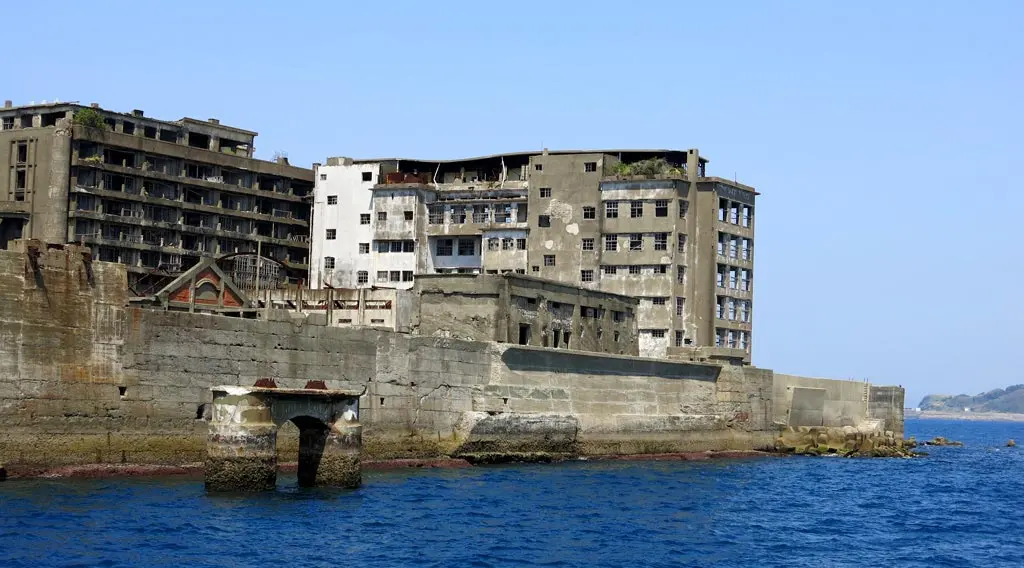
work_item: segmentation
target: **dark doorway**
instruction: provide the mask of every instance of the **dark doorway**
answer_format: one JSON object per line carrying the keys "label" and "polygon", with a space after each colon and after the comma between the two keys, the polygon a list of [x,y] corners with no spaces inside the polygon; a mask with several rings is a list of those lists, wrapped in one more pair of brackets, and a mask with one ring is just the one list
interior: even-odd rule
{"label": "dark doorway", "polygon": [[519,324],[519,345],[529,345],[531,337],[531,330],[530,325],[526,324]]}

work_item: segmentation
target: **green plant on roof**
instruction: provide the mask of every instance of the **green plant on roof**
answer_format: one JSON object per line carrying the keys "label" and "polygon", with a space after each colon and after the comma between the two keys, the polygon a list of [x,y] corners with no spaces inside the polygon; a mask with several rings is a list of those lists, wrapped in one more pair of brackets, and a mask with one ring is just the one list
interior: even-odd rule
{"label": "green plant on roof", "polygon": [[103,115],[94,109],[90,108],[84,108],[76,111],[73,116],[73,123],[79,125],[93,128],[104,129],[104,130],[109,129],[109,125],[105,121]]}

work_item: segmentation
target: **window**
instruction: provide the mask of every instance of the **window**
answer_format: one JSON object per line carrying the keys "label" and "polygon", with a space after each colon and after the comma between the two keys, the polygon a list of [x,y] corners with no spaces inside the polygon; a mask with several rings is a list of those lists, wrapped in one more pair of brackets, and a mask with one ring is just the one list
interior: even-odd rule
{"label": "window", "polygon": [[676,347],[680,347],[683,346],[683,338],[684,332],[676,329],[675,334],[675,343],[674,343]]}
{"label": "window", "polygon": [[668,265],[657,265],[653,266],[653,272],[656,274],[666,274]]}
{"label": "window", "polygon": [[404,218],[407,222],[413,220],[413,211],[409,210],[405,211],[404,212]]}
{"label": "window", "polygon": [[377,253],[390,253],[391,249],[389,241],[382,240],[376,241],[377,245]]}
{"label": "window", "polygon": [[535,167],[535,171],[543,171],[543,164],[535,164],[534,167]]}
{"label": "window", "polygon": [[667,233],[657,233],[654,237],[654,249],[662,251],[667,250]]}
{"label": "window", "polygon": [[28,144],[23,142],[17,144],[17,157],[16,159],[18,164],[22,164],[27,163],[28,151]]}
{"label": "window", "polygon": [[516,246],[517,250],[526,250],[526,239],[524,238],[517,238],[516,241]]}
{"label": "window", "polygon": [[676,316],[683,316],[684,314],[685,302],[685,298],[681,297],[676,297],[675,301],[676,311]]}
{"label": "window", "polygon": [[330,205],[336,205],[338,201],[338,199],[337,195],[329,195],[331,196],[327,196],[327,204]]}
{"label": "window", "polygon": [[615,266],[604,266],[603,265],[602,270],[605,275],[616,275],[617,273],[617,267]]}
{"label": "window", "polygon": [[476,249],[474,241],[471,239],[458,239],[458,255],[463,256],[471,256],[475,255],[475,251]]}
{"label": "window", "polygon": [[643,243],[642,234],[630,234],[629,249],[631,251],[641,251],[643,248]]}
{"label": "window", "polygon": [[380,282],[387,282],[388,280],[388,271],[384,270],[386,271],[378,271],[377,274],[377,281]]}
{"label": "window", "polygon": [[641,273],[641,266],[639,265],[631,265],[628,267],[628,271],[630,275],[640,275]]}
{"label": "window", "polygon": [[605,208],[606,218],[618,218],[618,201],[609,201],[605,203]]}
{"label": "window", "polygon": [[359,254],[368,254],[370,245],[369,243],[359,243],[358,248]]}
{"label": "window", "polygon": [[540,267],[538,265],[535,265],[531,266],[531,271],[534,272],[538,272],[540,271]]}
{"label": "window", "polygon": [[643,201],[632,201],[630,204],[630,214],[631,218],[641,218],[643,215]]}
{"label": "window", "polygon": [[688,202],[684,200],[679,200],[678,204],[679,206],[679,218],[684,218],[687,212],[688,208]]}
{"label": "window", "polygon": [[409,253],[414,252],[414,241],[410,240],[401,241],[403,245],[402,252]]}
{"label": "window", "polygon": [[594,270],[590,269],[581,270],[581,282],[594,282]]}
{"label": "window", "polygon": [[428,213],[428,222],[431,224],[444,224],[444,210],[443,206],[431,205],[433,206],[429,206]]}
{"label": "window", "polygon": [[333,270],[335,267],[335,258],[328,256],[329,257],[324,257],[323,266],[324,270]]}
{"label": "window", "polygon": [[386,221],[387,219],[387,212],[382,211],[377,213],[377,220],[380,221]]}
{"label": "window", "polygon": [[336,229],[327,229],[326,232],[326,240],[335,240],[336,238]]}
{"label": "window", "polygon": [[506,237],[502,239],[502,250],[515,250],[515,242],[513,238]]}
{"label": "window", "polygon": [[595,162],[585,162],[584,165],[584,171],[587,172],[596,172],[597,170],[597,163]]}
{"label": "window", "polygon": [[677,283],[685,283],[685,266],[679,265],[677,268]]}
{"label": "window", "polygon": [[488,251],[495,251],[499,250],[500,239],[496,237],[492,237],[487,239]]}
{"label": "window", "polygon": [[625,321],[625,313],[621,311],[613,310],[612,313],[612,320],[615,322],[621,322]]}
{"label": "window", "polygon": [[681,254],[685,254],[686,242],[686,235],[681,233],[677,235],[677,251]]}
{"label": "window", "polygon": [[752,219],[753,212],[752,207],[746,206],[742,206],[742,227],[750,227]]}
{"label": "window", "polygon": [[373,180],[372,172],[362,172],[361,174],[361,178],[363,182],[368,182]]}
{"label": "window", "polygon": [[390,277],[390,281],[393,282],[400,282],[401,280],[401,271],[390,271],[389,275]]}
{"label": "window", "polygon": [[717,254],[724,256],[726,248],[726,244],[729,239],[728,235],[724,233],[718,233]]}
{"label": "window", "polygon": [[327,180],[327,174],[320,174],[320,180],[325,181]]}
{"label": "window", "polygon": [[550,188],[543,187],[539,189],[541,199],[542,198],[550,198],[551,196],[551,192],[552,192],[551,188]]}
{"label": "window", "polygon": [[751,256],[751,239],[742,239],[741,244],[741,256],[743,260],[750,260]]}
{"label": "window", "polygon": [[738,256],[739,243],[739,239],[735,237],[731,237],[729,241],[729,258],[737,258]]}
{"label": "window", "polygon": [[668,200],[656,200],[655,203],[655,217],[668,217]]}
{"label": "window", "polygon": [[582,251],[593,251],[595,247],[595,238],[584,238],[581,240],[582,246]]}
{"label": "window", "polygon": [[596,208],[592,206],[583,206],[583,219],[596,219]]}
{"label": "window", "polygon": [[653,305],[659,305],[657,306],[666,305],[667,301],[667,297],[652,297],[651,300]]}
{"label": "window", "polygon": [[652,338],[664,338],[665,336],[665,331],[667,330],[661,329],[650,329],[652,330],[647,330],[650,334]]}
{"label": "window", "polygon": [[360,214],[360,224],[363,225],[369,225],[370,223],[370,214],[366,213],[362,214]]}
{"label": "window", "polygon": [[605,235],[605,251],[617,251],[618,240],[617,239],[617,235],[611,234],[613,235]]}
{"label": "window", "polygon": [[550,227],[550,215],[540,215],[538,218],[538,227]]}
{"label": "window", "polygon": [[525,275],[525,269],[515,269],[515,273]]}
{"label": "window", "polygon": [[453,252],[453,239],[438,239],[436,242],[436,256],[452,256]]}
{"label": "window", "polygon": [[544,266],[548,267],[552,267],[556,265],[555,259],[555,255],[544,255],[543,260]]}
{"label": "window", "polygon": [[357,271],[357,284],[364,284],[368,283],[368,271]]}

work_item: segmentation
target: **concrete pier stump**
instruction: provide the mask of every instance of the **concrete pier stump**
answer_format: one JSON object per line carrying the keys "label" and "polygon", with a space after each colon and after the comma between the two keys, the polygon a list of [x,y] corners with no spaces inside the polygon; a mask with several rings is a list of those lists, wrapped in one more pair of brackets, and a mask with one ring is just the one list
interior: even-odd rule
{"label": "concrete pier stump", "polygon": [[358,393],[331,390],[220,386],[212,388],[213,400],[207,447],[205,482],[207,491],[259,491],[275,489],[277,468],[277,430],[283,423],[291,421],[299,428],[300,442],[298,477],[300,486],[321,486],[358,487],[361,483],[359,454],[361,446],[361,427],[358,421]]}

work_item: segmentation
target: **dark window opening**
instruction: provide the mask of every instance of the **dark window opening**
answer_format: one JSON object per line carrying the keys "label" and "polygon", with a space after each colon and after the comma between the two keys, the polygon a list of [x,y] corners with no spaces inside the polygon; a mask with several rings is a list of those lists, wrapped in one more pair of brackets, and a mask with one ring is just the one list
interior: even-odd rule
{"label": "dark window opening", "polygon": [[159,139],[162,141],[176,143],[178,137],[176,131],[165,129],[160,129],[159,134]]}
{"label": "dark window opening", "polygon": [[65,117],[65,112],[55,112],[53,113],[47,113],[41,115],[41,126],[44,127],[55,126],[58,120]]}
{"label": "dark window opening", "polygon": [[134,123],[125,120],[122,124],[122,131],[124,134],[133,135],[135,131],[135,127]]}
{"label": "dark window opening", "polygon": [[552,347],[557,349],[560,345],[561,334],[559,330],[552,330]]}
{"label": "dark window opening", "polygon": [[596,172],[597,170],[597,163],[595,162],[585,162],[584,165],[584,171],[587,172]]}
{"label": "dark window opening", "polygon": [[28,143],[19,143],[17,146],[17,163],[22,164],[28,161]]}
{"label": "dark window opening", "polygon": [[362,181],[367,182],[372,181],[372,172],[362,172],[361,177]]}
{"label": "dark window opening", "polygon": [[568,349],[570,345],[570,339],[571,333],[568,331],[563,331],[563,337],[564,349]]}
{"label": "dark window opening", "polygon": [[157,129],[152,126],[144,126],[143,131],[143,136],[146,138],[155,139],[157,136]]}
{"label": "dark window opening", "polygon": [[518,343],[521,345],[529,345],[531,337],[531,329],[530,325],[526,324],[519,324],[519,338]]}
{"label": "dark window opening", "polygon": [[404,211],[404,217],[406,221],[410,221],[413,220],[413,211]]}
{"label": "dark window opening", "polygon": [[550,217],[549,215],[540,215],[538,218],[538,227],[551,227]]}

